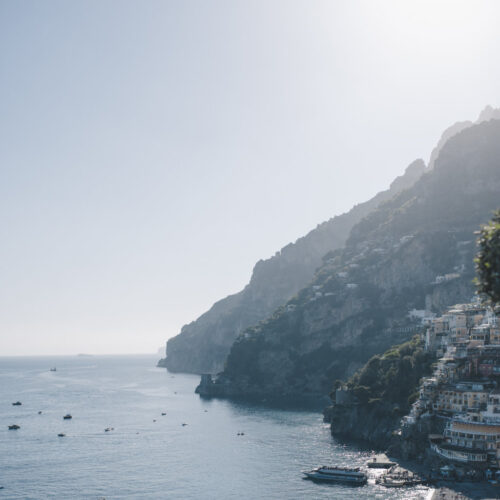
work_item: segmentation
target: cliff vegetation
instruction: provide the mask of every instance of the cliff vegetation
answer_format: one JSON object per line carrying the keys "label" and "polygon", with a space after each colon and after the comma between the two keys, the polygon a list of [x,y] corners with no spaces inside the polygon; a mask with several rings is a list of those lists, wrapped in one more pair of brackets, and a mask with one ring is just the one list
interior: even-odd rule
{"label": "cliff vegetation", "polygon": [[[432,373],[432,368],[435,358],[423,349],[423,343],[417,335],[409,341],[392,347],[381,355],[374,356],[346,382],[336,381],[331,397],[340,401],[325,409],[325,420],[331,423],[331,431],[334,436],[355,440],[362,440],[381,448],[387,447],[391,439],[393,431],[399,427],[401,417],[409,412],[410,406],[418,397],[419,379]],[[337,397],[337,390],[344,394],[344,398]]]}
{"label": "cliff vegetation", "polygon": [[423,349],[423,342],[418,335],[409,341],[392,347],[381,355],[375,355],[368,361],[362,369],[357,371],[345,384],[348,390],[352,391],[359,403],[365,405],[373,404],[382,401],[397,405],[398,411],[406,414],[412,404],[418,397],[417,391],[420,379],[431,372],[431,365],[436,359]]}

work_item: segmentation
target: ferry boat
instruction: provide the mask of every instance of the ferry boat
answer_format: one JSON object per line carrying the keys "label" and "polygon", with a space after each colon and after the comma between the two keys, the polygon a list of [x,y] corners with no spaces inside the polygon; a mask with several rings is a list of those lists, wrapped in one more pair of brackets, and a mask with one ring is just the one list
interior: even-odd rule
{"label": "ferry boat", "polygon": [[340,482],[361,485],[365,484],[367,481],[367,474],[358,468],[351,468],[332,466],[334,467],[322,466],[309,471],[303,471],[303,473],[307,478],[320,481]]}

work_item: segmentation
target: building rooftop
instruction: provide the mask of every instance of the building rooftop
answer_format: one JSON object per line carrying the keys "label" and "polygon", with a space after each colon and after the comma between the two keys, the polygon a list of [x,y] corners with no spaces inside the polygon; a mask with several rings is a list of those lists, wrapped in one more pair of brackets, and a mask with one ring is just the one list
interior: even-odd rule
{"label": "building rooftop", "polygon": [[[484,422],[474,422],[465,420],[466,417],[454,417],[451,423],[453,430],[462,431],[471,431],[469,432],[479,431],[484,434],[500,434],[500,424],[496,425],[492,423]],[[464,420],[461,419],[464,418]]]}

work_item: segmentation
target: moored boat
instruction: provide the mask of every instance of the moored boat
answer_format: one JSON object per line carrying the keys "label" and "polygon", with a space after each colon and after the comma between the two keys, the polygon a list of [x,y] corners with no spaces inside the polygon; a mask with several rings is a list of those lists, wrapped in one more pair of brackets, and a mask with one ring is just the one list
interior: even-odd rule
{"label": "moored boat", "polygon": [[312,471],[301,471],[307,478],[320,481],[339,482],[351,484],[362,485],[367,482],[367,474],[358,468],[352,468],[332,466],[323,466],[310,470]]}
{"label": "moored boat", "polygon": [[384,477],[383,479],[375,481],[378,483],[386,487],[401,487],[406,486],[409,484],[406,480],[402,479],[396,479],[388,477]]}
{"label": "moored boat", "polygon": [[397,468],[392,468],[396,470],[386,474],[376,479],[376,483],[390,488],[395,487],[414,486],[419,485],[424,483],[424,480],[419,476],[406,470]]}

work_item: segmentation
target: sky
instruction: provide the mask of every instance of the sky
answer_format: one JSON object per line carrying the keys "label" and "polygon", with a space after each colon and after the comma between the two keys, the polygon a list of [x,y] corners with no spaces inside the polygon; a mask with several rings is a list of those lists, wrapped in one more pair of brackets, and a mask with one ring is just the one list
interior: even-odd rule
{"label": "sky", "polygon": [[458,120],[474,120],[486,105],[500,106],[500,39],[496,23],[500,16],[500,1],[227,0],[143,1],[118,0],[54,1],[1,0],[0,11],[0,355],[153,352],[222,297],[240,290],[249,280],[254,265],[326,220],[385,189],[417,157],[426,161],[444,129]]}

